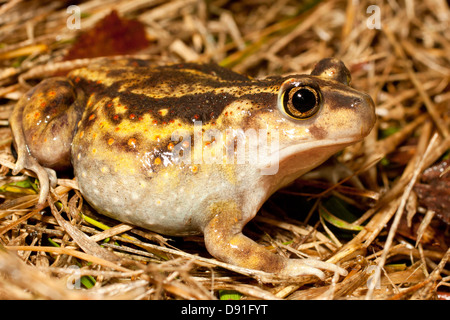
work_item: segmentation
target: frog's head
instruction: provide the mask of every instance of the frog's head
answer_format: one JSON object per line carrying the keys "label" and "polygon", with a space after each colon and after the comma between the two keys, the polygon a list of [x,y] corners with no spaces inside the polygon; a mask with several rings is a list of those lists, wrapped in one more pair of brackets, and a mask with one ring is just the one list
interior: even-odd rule
{"label": "frog's head", "polygon": [[[294,175],[300,175],[318,165],[344,147],[362,140],[372,129],[376,120],[374,104],[370,96],[354,89],[349,86],[350,74],[348,70],[340,60],[330,58],[319,61],[310,75],[296,75],[281,79],[278,92],[277,107],[265,114],[265,126],[270,130],[275,129],[278,133],[279,139],[278,158],[284,172],[290,172]],[[258,127],[265,127],[261,122]],[[272,163],[277,159],[271,158]]]}

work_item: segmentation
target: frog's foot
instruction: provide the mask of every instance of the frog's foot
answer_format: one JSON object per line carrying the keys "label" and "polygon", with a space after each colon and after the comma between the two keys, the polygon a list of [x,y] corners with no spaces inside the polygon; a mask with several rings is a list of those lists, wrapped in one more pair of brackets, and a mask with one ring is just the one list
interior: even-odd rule
{"label": "frog's foot", "polygon": [[[208,251],[214,256],[220,260],[246,268],[261,270],[266,272],[279,274],[283,276],[295,276],[312,275],[324,280],[325,274],[319,269],[335,272],[341,275],[346,275],[348,271],[333,264],[314,259],[288,259],[279,255],[272,253],[242,234],[242,229],[246,222],[242,219],[242,215],[240,211],[234,203],[222,203],[218,205],[214,204],[211,212],[213,217],[206,226],[204,230],[205,243]],[[214,212],[217,210],[223,210],[223,212]]]}
{"label": "frog's foot", "polygon": [[17,161],[13,170],[12,169],[12,174],[14,175],[18,174],[21,170],[26,169],[31,171],[36,174],[40,184],[40,191],[39,196],[38,205],[42,205],[46,200],[50,190],[50,185],[53,189],[56,185],[57,179],[56,172],[52,169],[41,166],[32,156],[25,152],[19,152]]}
{"label": "frog's foot", "polygon": [[336,273],[343,276],[347,276],[347,271],[344,269],[332,263],[325,262],[315,259],[312,258],[308,259],[289,259],[286,265],[283,270],[282,269],[280,274],[290,276],[309,275],[313,275],[323,280],[325,276],[324,272],[319,269],[326,270]]}
{"label": "frog's foot", "polygon": [[46,200],[50,189],[50,184],[52,187],[56,186],[56,174],[54,170],[42,166],[30,153],[23,130],[23,115],[25,106],[31,93],[30,93],[21,98],[15,107],[9,120],[14,140],[14,146],[17,153],[17,160],[12,171],[12,175],[17,175],[21,170],[26,169],[35,173],[40,183],[40,191],[38,205],[43,205]]}

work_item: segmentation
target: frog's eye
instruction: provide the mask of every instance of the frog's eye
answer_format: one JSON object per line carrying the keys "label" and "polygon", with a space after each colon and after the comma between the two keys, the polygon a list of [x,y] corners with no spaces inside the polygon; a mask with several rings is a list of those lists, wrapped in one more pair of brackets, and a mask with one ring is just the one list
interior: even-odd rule
{"label": "frog's eye", "polygon": [[300,85],[294,86],[296,85],[287,87],[281,94],[279,102],[283,111],[292,118],[297,119],[305,119],[309,118],[315,114],[320,108],[321,102],[321,95],[319,91],[313,87]]}

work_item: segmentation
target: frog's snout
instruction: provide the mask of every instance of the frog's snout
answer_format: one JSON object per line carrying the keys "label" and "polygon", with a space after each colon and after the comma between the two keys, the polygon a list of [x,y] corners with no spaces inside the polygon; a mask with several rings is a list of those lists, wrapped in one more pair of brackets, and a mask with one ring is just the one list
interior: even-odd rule
{"label": "frog's snout", "polygon": [[374,126],[376,121],[375,105],[373,100],[370,95],[361,92],[361,96],[359,100],[359,105],[355,107],[360,110],[361,118],[361,135],[364,137],[368,135]]}

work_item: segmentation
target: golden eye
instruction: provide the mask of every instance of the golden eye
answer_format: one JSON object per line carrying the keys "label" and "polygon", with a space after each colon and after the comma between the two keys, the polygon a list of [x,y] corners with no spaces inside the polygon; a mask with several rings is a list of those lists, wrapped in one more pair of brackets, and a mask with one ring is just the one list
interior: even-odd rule
{"label": "golden eye", "polygon": [[288,88],[282,93],[281,100],[282,107],[286,114],[295,119],[305,119],[309,118],[315,114],[320,108],[321,102],[321,97],[320,92],[316,89],[309,86],[292,86]]}

